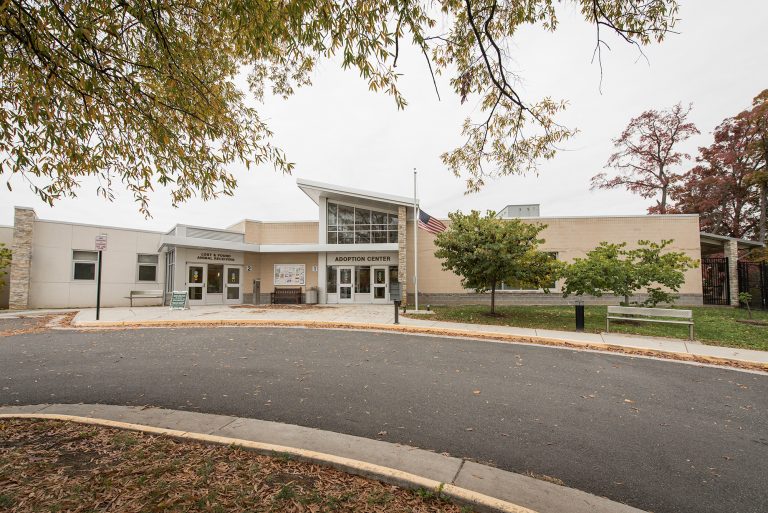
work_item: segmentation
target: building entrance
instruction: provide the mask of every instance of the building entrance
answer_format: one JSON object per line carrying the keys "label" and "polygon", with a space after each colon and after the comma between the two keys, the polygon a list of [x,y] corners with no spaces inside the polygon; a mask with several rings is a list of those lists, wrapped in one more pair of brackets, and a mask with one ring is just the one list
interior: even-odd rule
{"label": "building entrance", "polygon": [[327,303],[349,304],[353,303],[362,304],[385,304],[390,302],[389,283],[397,281],[397,266],[333,266],[328,268],[327,275],[328,279],[327,286]]}
{"label": "building entrance", "polygon": [[234,266],[213,263],[207,264],[192,263],[187,265],[187,288],[190,305],[217,304],[242,304],[242,294],[241,279],[242,271],[240,266]]}

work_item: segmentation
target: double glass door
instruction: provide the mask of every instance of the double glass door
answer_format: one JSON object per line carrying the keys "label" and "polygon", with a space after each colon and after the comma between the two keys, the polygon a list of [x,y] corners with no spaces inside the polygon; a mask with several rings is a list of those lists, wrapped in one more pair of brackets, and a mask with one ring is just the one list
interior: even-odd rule
{"label": "double glass door", "polygon": [[238,304],[242,302],[241,272],[240,266],[230,266],[222,264],[188,264],[187,269],[187,281],[188,295],[190,304]]}
{"label": "double glass door", "polygon": [[359,267],[349,266],[339,266],[334,271],[336,273],[337,303],[388,303],[389,268],[385,266],[363,266]]}

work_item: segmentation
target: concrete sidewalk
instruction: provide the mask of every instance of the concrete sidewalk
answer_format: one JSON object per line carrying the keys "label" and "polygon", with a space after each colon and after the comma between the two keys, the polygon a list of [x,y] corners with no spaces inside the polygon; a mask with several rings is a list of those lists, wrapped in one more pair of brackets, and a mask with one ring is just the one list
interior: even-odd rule
{"label": "concrete sidewalk", "polygon": [[[165,307],[106,308],[101,310],[100,321],[95,321],[95,309],[84,309],[74,318],[73,325],[80,327],[92,327],[150,323],[161,325],[166,322],[181,325],[185,322],[211,322],[286,321],[339,324],[350,325],[345,327],[363,329],[367,326],[371,329],[394,323],[394,311],[391,305],[243,305],[238,307],[222,306],[196,306],[189,309],[172,311]],[[401,326],[460,332],[465,336],[499,335],[522,338],[533,343],[538,339],[563,342],[574,346],[607,345],[625,348],[730,360],[762,365],[768,364],[768,351],[762,351],[706,345],[696,341],[607,333],[588,333],[449,322],[410,318],[400,316]]]}
{"label": "concrete sidewalk", "polygon": [[[226,444],[239,444],[264,453],[288,453],[298,458],[335,467],[348,472],[406,487],[425,487],[434,489],[444,483],[444,493],[474,504],[481,510],[515,513],[643,513],[638,509],[577,490],[458,458],[397,444],[298,426],[252,419],[167,409],[91,404],[43,404],[39,405],[0,407],[0,418],[27,415],[37,418],[55,418],[85,422],[88,418],[101,425],[142,430],[197,440]],[[57,416],[76,417],[71,420]]]}
{"label": "concrete sidewalk", "polygon": [[563,342],[590,344],[605,344],[630,348],[726,359],[761,364],[768,364],[768,351],[762,351],[707,345],[697,341],[610,333],[585,333],[504,326],[483,325],[414,319],[401,320],[405,325],[431,327],[443,329],[475,331],[481,333],[494,333],[526,337],[537,337],[565,341]]}

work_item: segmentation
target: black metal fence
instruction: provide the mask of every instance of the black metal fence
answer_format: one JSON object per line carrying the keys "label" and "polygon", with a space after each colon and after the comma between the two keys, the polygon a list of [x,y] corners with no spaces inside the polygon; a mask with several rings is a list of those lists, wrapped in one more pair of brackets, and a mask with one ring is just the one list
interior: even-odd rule
{"label": "black metal fence", "polygon": [[701,267],[703,284],[703,303],[710,305],[730,305],[730,294],[728,264],[728,258],[704,258],[701,262]]}
{"label": "black metal fence", "polygon": [[748,292],[751,296],[750,307],[754,309],[768,309],[768,264],[763,262],[738,261],[738,279],[739,293]]}

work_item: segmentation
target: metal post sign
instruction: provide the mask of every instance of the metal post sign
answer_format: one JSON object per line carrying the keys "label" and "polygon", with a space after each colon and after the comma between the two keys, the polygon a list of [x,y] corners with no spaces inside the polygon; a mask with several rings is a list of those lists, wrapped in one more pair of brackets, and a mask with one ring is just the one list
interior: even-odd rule
{"label": "metal post sign", "polygon": [[96,236],[95,241],[95,248],[98,252],[98,266],[97,287],[96,310],[96,320],[100,320],[100,302],[101,294],[102,272],[102,252],[107,249],[107,234],[101,234]]}

